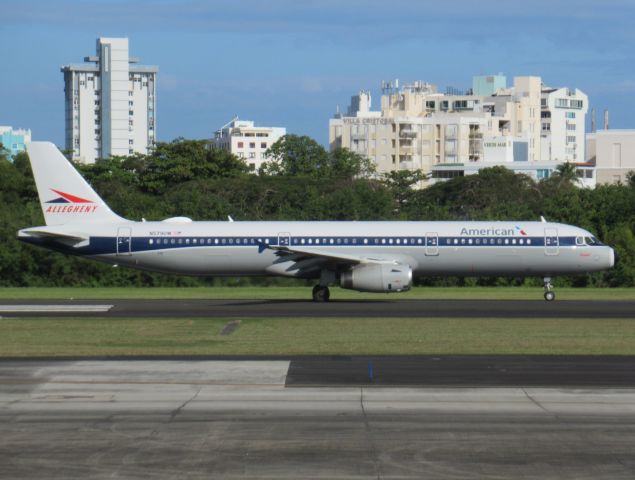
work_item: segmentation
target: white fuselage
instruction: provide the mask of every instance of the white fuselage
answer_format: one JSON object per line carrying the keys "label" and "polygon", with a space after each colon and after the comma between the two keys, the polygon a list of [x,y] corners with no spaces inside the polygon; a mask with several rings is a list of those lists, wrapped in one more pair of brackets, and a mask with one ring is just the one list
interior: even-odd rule
{"label": "white fuselage", "polygon": [[[357,257],[374,261],[391,261],[410,266],[414,276],[445,275],[477,276],[482,275],[527,276],[549,276],[597,271],[612,267],[614,262],[613,249],[601,244],[589,245],[590,233],[577,227],[562,224],[542,222],[211,222],[124,222],[114,224],[72,224],[56,227],[57,231],[89,237],[89,241],[73,246],[50,240],[57,245],[42,245],[111,263],[160,272],[194,275],[272,275],[317,278],[324,267],[324,261],[311,263],[314,256]],[[288,247],[294,252],[281,257],[278,250],[264,247]],[[26,242],[29,228],[20,234]],[[303,258],[305,251],[312,256]]]}

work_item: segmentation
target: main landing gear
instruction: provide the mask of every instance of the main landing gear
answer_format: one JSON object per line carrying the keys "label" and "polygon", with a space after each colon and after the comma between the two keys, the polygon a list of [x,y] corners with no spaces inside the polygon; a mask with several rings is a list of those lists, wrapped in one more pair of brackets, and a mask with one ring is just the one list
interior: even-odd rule
{"label": "main landing gear", "polygon": [[312,295],[314,302],[328,302],[330,297],[330,289],[326,286],[316,285],[313,289]]}
{"label": "main landing gear", "polygon": [[544,297],[546,301],[551,301],[555,300],[555,292],[553,291],[553,287],[551,283],[551,278],[549,277],[545,277],[544,280],[544,291],[545,289]]}

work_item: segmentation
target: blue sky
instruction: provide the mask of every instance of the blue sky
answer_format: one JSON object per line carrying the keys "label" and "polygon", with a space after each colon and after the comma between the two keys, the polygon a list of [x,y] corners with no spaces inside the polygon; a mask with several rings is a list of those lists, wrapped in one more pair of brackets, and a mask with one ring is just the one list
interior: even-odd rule
{"label": "blue sky", "polygon": [[328,137],[328,121],[338,104],[345,110],[351,95],[364,88],[373,91],[373,107],[379,107],[379,82],[397,78],[403,81],[424,80],[438,85],[443,92],[447,86],[468,88],[473,75],[503,72],[510,79],[516,75],[539,75],[550,86],[578,87],[588,94],[600,125],[603,109],[609,108],[612,128],[635,128],[635,2],[631,0],[536,0],[519,2],[511,0],[454,0],[450,2],[405,0],[265,0],[199,1],[0,0],[0,124],[31,128],[36,140],[50,140],[63,146],[64,136],[63,80],[60,65],[79,62],[95,52],[95,39],[100,36],[124,36],[130,39],[130,54],[141,58],[141,63],[158,65],[158,138],[168,142],[176,137],[209,138],[213,131],[237,115],[261,125],[285,126],[289,132],[308,135],[326,145]]}

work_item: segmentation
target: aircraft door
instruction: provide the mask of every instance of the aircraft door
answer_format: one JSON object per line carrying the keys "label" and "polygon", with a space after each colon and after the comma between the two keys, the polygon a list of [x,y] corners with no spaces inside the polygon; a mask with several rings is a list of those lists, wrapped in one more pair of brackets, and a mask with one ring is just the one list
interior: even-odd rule
{"label": "aircraft door", "polygon": [[425,239],[425,254],[428,256],[435,256],[439,254],[438,243],[438,233],[434,232],[427,232]]}
{"label": "aircraft door", "polygon": [[279,233],[278,234],[278,246],[283,247],[289,247],[291,246],[290,237],[290,233],[288,232],[281,232]]}
{"label": "aircraft door", "polygon": [[550,228],[545,228],[545,235],[544,239],[545,241],[544,246],[545,244],[545,255],[559,255],[559,241],[558,232],[556,228],[548,227]]}
{"label": "aircraft door", "polygon": [[131,255],[131,227],[119,227],[117,233],[116,252],[118,256],[127,256]]}

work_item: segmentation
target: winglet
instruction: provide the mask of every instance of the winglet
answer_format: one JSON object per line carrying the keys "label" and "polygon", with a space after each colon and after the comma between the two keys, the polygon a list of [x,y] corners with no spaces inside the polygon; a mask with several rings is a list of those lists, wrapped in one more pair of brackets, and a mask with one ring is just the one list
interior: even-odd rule
{"label": "winglet", "polygon": [[544,217],[545,216],[540,216],[541,222],[543,223],[547,223]]}

